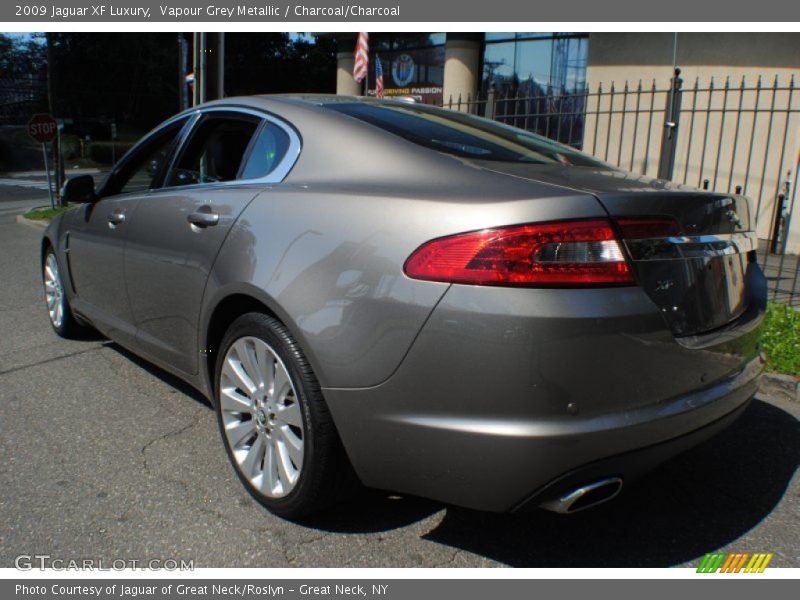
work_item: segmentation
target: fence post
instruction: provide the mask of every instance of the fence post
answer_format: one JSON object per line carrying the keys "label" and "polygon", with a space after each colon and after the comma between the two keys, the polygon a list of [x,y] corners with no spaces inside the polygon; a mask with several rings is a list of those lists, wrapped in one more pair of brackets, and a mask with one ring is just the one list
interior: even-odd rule
{"label": "fence post", "polygon": [[495,111],[495,107],[496,87],[493,81],[488,90],[486,106],[485,113],[485,117],[489,119],[494,119]]}
{"label": "fence post", "polygon": [[683,80],[679,77],[681,72],[679,68],[676,68],[669,92],[665,109],[665,119],[659,160],[658,179],[672,179],[674,167],[679,122],[681,109],[682,87]]}

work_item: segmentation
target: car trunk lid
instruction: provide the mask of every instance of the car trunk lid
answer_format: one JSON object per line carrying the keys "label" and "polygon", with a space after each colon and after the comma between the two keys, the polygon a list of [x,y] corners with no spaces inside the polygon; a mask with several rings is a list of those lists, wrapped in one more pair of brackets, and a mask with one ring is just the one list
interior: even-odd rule
{"label": "car trunk lid", "polygon": [[[658,307],[674,334],[682,336],[699,334],[723,327],[744,313],[749,305],[748,269],[755,268],[755,224],[747,197],[706,192],[658,180],[648,179],[612,169],[486,162],[478,163],[484,168],[509,175],[563,186],[593,194],[620,227],[637,282]],[[649,227],[626,227],[625,223],[650,223]]]}

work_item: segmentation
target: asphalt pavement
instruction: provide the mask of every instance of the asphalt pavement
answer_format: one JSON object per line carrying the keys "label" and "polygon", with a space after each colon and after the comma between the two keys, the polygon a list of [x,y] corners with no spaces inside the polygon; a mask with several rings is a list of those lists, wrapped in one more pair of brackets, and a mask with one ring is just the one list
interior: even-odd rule
{"label": "asphalt pavement", "polygon": [[45,195],[34,187],[0,185],[0,567],[11,567],[19,554],[45,554],[64,559],[192,559],[196,567],[480,567],[503,566],[540,567],[654,567],[697,564],[706,552],[773,552],[771,567],[800,567],[800,482],[796,473],[800,454],[800,403],[783,398],[760,396],[731,428],[627,487],[617,500],[571,517],[538,511],[516,515],[485,514],[384,492],[368,492],[305,523],[296,524],[274,517],[252,500],[239,483],[225,457],[212,410],[204,399],[179,381],[102,338],[68,342],[54,336],[47,319],[39,273],[39,228],[15,222],[15,216],[30,207],[48,203]]}

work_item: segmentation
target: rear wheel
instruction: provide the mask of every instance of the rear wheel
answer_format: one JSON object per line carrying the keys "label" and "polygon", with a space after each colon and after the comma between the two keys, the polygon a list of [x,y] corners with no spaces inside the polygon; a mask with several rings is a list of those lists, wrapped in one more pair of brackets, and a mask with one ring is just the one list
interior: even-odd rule
{"label": "rear wheel", "polygon": [[86,328],[77,322],[72,312],[64,290],[63,282],[57,259],[53,249],[49,248],[46,253],[43,263],[43,279],[46,304],[51,325],[56,333],[61,337],[70,338],[80,337],[86,332]]}
{"label": "rear wheel", "polygon": [[305,357],[285,327],[276,319],[260,313],[248,313],[237,319],[225,335],[217,361],[215,385],[218,422],[228,457],[242,482],[251,494],[271,511],[285,518],[298,518],[319,510],[342,498],[352,487],[355,479],[316,379]]}

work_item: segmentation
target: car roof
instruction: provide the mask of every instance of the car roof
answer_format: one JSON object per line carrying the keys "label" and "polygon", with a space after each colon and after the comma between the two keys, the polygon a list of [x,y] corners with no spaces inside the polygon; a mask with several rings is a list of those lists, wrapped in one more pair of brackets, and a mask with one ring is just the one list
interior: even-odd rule
{"label": "car roof", "polygon": [[326,105],[336,103],[392,104],[409,103],[408,99],[377,99],[373,97],[327,94],[296,93],[298,94],[272,94],[241,96],[233,96],[207,102],[190,108],[186,113],[209,107],[224,105],[235,105],[269,110],[274,109],[281,105],[290,105],[322,108]]}

